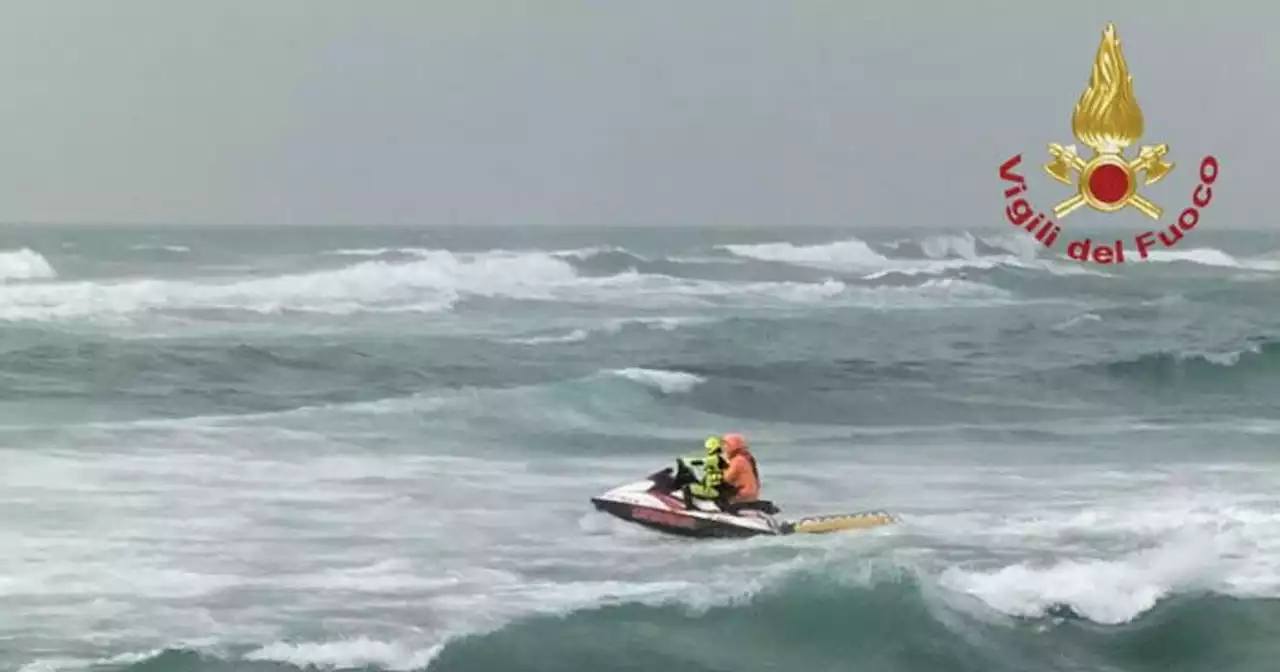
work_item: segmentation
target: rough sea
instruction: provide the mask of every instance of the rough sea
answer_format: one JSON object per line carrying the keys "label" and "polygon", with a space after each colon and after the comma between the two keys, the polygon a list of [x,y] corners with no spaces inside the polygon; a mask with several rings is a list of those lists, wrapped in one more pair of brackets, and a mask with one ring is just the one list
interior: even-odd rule
{"label": "rough sea", "polygon": [[[1053,256],[1016,228],[937,233],[898,230],[522,228],[130,228],[4,227],[0,244],[0,670],[120,672],[479,671],[1272,672],[1280,653],[1280,236],[1215,232],[1207,223],[1149,261],[1102,267]],[[745,432],[760,462],[764,493],[790,517],[881,508],[898,514],[900,526],[853,533],[715,541],[668,538],[592,511],[589,498],[696,452],[708,434]]]}

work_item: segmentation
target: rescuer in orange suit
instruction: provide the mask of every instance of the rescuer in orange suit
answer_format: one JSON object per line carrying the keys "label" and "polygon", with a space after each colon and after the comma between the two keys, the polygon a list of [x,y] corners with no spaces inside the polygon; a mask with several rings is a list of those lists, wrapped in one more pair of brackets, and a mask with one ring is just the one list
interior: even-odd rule
{"label": "rescuer in orange suit", "polygon": [[745,438],[742,434],[731,433],[723,436],[723,452],[729,464],[724,472],[723,482],[730,494],[728,502],[731,508],[737,505],[758,501],[760,492],[760,481],[757,463],[749,449]]}

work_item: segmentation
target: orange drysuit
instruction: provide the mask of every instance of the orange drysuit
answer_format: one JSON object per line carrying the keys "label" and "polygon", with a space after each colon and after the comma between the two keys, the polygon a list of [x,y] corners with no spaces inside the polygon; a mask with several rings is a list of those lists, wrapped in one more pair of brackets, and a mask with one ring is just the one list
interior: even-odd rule
{"label": "orange drysuit", "polygon": [[759,500],[760,488],[760,481],[758,469],[755,459],[748,449],[745,438],[739,434],[729,434],[724,437],[724,453],[728,461],[728,465],[724,473],[724,481],[734,487],[735,491],[729,502],[738,503]]}

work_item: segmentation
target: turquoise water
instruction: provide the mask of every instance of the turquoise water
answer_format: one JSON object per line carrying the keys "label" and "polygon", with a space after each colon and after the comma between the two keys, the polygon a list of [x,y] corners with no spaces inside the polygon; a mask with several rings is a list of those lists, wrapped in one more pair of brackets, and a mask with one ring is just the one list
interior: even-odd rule
{"label": "turquoise water", "polygon": [[[28,228],[0,231],[0,670],[419,670],[859,670],[864,671],[1271,670],[1280,651],[1280,411],[1275,402],[1280,371],[1280,238],[1205,229],[1149,262],[1105,267],[1052,258],[1022,233],[1003,228],[969,233],[804,230]],[[760,460],[765,493],[792,516],[883,507],[901,515],[902,526],[858,534],[699,542],[661,536],[590,511],[589,497],[696,451],[708,433],[744,431]]]}

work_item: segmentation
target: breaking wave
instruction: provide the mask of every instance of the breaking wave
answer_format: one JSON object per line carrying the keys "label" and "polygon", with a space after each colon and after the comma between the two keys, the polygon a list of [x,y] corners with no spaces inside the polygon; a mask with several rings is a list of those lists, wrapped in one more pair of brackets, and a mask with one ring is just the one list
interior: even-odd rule
{"label": "breaking wave", "polygon": [[[1029,269],[1059,275],[1086,275],[1109,277],[1108,273],[1075,262],[1039,258],[1041,246],[1029,237],[994,236],[978,238],[970,234],[959,235],[937,234],[916,241],[920,256],[916,258],[886,256],[862,240],[855,238],[814,245],[798,245],[787,242],[721,246],[732,254],[757,260],[790,264],[829,270],[863,274],[864,279],[873,280],[892,275],[938,275],[967,270],[987,270],[1002,267]],[[901,250],[903,246],[900,240],[894,249]]]}
{"label": "breaking wave", "polygon": [[[425,313],[448,311],[464,300],[491,299],[577,303],[629,304],[640,307],[711,305],[724,302],[773,303],[821,303],[844,297],[887,306],[895,297],[1009,299],[1009,291],[947,278],[913,287],[856,287],[837,280],[793,281],[714,280],[627,271],[603,276],[584,275],[571,262],[552,253],[530,252],[459,253],[424,250],[409,261],[367,260],[343,267],[272,276],[234,279],[136,279],[0,284],[0,319],[12,321],[126,317],[154,311],[241,311],[260,314],[303,313],[346,315],[360,312]],[[0,256],[0,270],[12,277],[55,277],[51,267],[36,253],[24,252],[7,259]]]}
{"label": "breaking wave", "polygon": [[682,326],[708,323],[708,318],[692,317],[654,317],[650,318],[618,318],[606,320],[601,326],[586,328],[575,328],[565,332],[546,333],[539,335],[504,338],[502,342],[532,345],[579,343],[587,340],[596,334],[617,334],[632,328],[653,329],[664,331],[672,331]]}
{"label": "breaking wave", "polygon": [[[1043,575],[1009,570],[984,583],[980,578],[944,578],[940,583],[916,570],[870,559],[796,567],[767,577],[746,580],[739,588],[702,589],[694,582],[672,582],[666,585],[568,584],[539,612],[476,631],[414,637],[279,641],[263,645],[225,645],[214,649],[190,647],[118,655],[96,662],[110,672],[180,669],[196,672],[269,671],[284,665],[299,669],[473,672],[510,669],[550,671],[576,667],[640,672],[659,668],[683,672],[749,663],[787,669],[841,669],[871,667],[887,670],[947,669],[962,672],[1098,669],[1164,669],[1176,659],[1179,669],[1265,669],[1272,659],[1267,642],[1280,611],[1276,603],[1233,599],[1191,591],[1177,598],[1145,581],[1125,586],[1105,577],[1116,572],[1100,565],[1093,573],[1104,579],[1089,587],[1089,565],[1066,566]],[[735,642],[732,646],[697,646],[707,642]],[[1076,603],[1051,603],[1061,595]],[[1122,620],[1127,627],[1106,627]],[[986,599],[1002,606],[991,610]]]}
{"label": "breaking wave", "polygon": [[687,392],[700,383],[705,382],[704,378],[696,375],[680,371],[673,371],[638,368],[625,368],[612,373],[644,385],[655,388],[664,393],[676,393]]}
{"label": "breaking wave", "polygon": [[0,251],[0,283],[18,280],[48,279],[57,277],[55,270],[44,256],[28,248],[24,248],[17,250]]}
{"label": "breaking wave", "polygon": [[1226,348],[1214,351],[1209,350],[1148,353],[1131,358],[1114,361],[1102,365],[1103,369],[1114,376],[1159,384],[1179,379],[1190,379],[1206,382],[1247,376],[1268,379],[1280,371],[1280,342],[1268,339],[1255,339],[1235,348]]}
{"label": "breaking wave", "polygon": [[1160,249],[1150,250],[1148,260],[1154,262],[1174,263],[1178,262],[1217,267],[1257,271],[1280,271],[1280,259],[1253,258],[1240,259],[1220,250],[1212,248],[1194,248],[1186,250],[1168,249]]}

